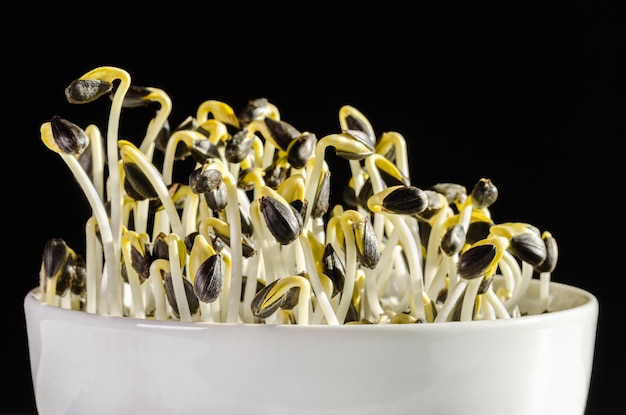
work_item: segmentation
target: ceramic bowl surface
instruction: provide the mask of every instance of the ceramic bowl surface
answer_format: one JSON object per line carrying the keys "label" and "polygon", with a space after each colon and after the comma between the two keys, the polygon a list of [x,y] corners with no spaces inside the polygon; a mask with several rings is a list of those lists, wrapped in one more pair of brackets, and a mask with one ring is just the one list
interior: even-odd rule
{"label": "ceramic bowl surface", "polygon": [[[590,293],[578,288],[553,282],[550,287],[554,312],[504,320],[401,325],[380,325],[312,326],[210,323],[188,323],[103,316],[49,306],[36,299],[37,288],[28,293],[24,300],[33,384],[39,414],[130,414],[238,414],[271,415],[326,414],[356,415],[407,414],[483,415],[494,414],[523,415],[580,415],[584,413],[591,376],[598,311],[598,300]],[[537,311],[538,281],[533,280],[522,305],[533,313]]]}

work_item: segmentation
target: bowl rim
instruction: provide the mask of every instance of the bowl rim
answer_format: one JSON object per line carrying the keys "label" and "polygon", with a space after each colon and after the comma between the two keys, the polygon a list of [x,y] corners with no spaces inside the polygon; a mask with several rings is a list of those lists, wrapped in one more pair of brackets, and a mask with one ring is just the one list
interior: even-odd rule
{"label": "bowl rim", "polygon": [[[335,330],[339,328],[353,330],[370,330],[374,327],[378,327],[384,330],[432,330],[441,327],[452,328],[450,327],[467,328],[480,326],[494,328],[510,325],[512,322],[518,324],[532,324],[539,323],[556,318],[566,318],[573,313],[598,313],[599,305],[597,297],[589,291],[574,285],[559,282],[551,281],[549,287],[569,296],[580,298],[579,303],[566,308],[543,313],[527,315],[506,319],[462,321],[456,321],[422,324],[345,324],[339,325],[317,324],[302,325],[292,324],[272,324],[237,322],[222,322],[200,321],[187,322],[176,320],[156,320],[148,318],[138,318],[130,316],[114,316],[90,313],[83,311],[67,309],[50,305],[40,301],[37,297],[41,287],[34,287],[27,292],[24,298],[24,308],[26,312],[37,309],[49,316],[61,319],[66,318],[93,321],[105,319],[110,324],[122,323],[145,328],[189,328],[242,327],[252,327],[265,328],[269,326],[279,328],[283,327],[292,330],[298,327],[310,330],[314,329]],[[529,292],[533,287],[538,288],[539,280],[534,279],[530,281]]]}

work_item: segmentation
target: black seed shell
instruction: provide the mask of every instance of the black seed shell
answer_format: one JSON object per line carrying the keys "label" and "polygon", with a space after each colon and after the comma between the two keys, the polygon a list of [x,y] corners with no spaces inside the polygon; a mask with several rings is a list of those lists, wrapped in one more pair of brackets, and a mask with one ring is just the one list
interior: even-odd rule
{"label": "black seed shell", "polygon": [[281,150],[286,151],[290,145],[293,140],[302,134],[297,129],[290,124],[284,121],[280,120],[276,120],[272,118],[267,117],[264,118],[264,122],[272,137],[278,146]]}
{"label": "black seed shell", "polygon": [[55,115],[52,118],[50,122],[52,132],[55,143],[64,154],[72,154],[79,155],[89,144],[89,139],[85,131],[77,125],[67,120]]}
{"label": "black seed shell", "polygon": [[330,278],[333,284],[333,296],[343,291],[345,279],[345,268],[343,263],[331,244],[326,244],[322,262],[324,274]]}
{"label": "black seed shell", "polygon": [[496,246],[489,244],[475,246],[469,249],[460,255],[457,267],[457,271],[460,277],[466,279],[473,279],[483,276],[486,272],[494,259],[496,255]]}
{"label": "black seed shell", "polygon": [[380,258],[380,247],[372,224],[368,218],[364,218],[361,220],[353,222],[353,227],[355,234],[357,250],[357,258],[360,264],[366,268],[373,269],[377,264]]}
{"label": "black seed shell", "polygon": [[267,224],[268,228],[272,234],[281,245],[286,245],[294,241],[298,236],[303,226],[303,222],[299,213],[290,205],[282,203],[270,196],[262,196],[259,201],[259,207]]}
{"label": "black seed shell", "polygon": [[[192,315],[199,311],[199,301],[194,292],[193,286],[188,279],[183,277],[182,278],[186,297],[188,302],[189,308]],[[174,314],[178,317],[180,316],[178,305],[176,301],[176,297],[174,291],[172,278],[170,273],[166,273],[165,278],[165,285],[166,297],[173,310]]]}
{"label": "black seed shell", "polygon": [[195,280],[193,285],[195,293],[199,300],[206,303],[210,303],[216,300],[221,292],[223,287],[223,279],[224,275],[223,264],[220,254],[215,254],[210,256],[207,260],[202,263],[196,272]]}
{"label": "black seed shell", "polygon": [[258,291],[253,298],[251,302],[251,310],[254,316],[262,319],[266,318],[270,316],[281,306],[282,296],[280,298],[276,298],[274,302],[270,304],[266,304],[264,308],[262,308],[266,298],[273,289],[279,280],[276,279]]}
{"label": "black seed shell", "polygon": [[73,104],[82,104],[91,102],[108,93],[112,90],[113,86],[112,83],[95,79],[77,79],[72,82],[65,90],[66,99]]}
{"label": "black seed shell", "polygon": [[298,169],[304,168],[314,154],[318,137],[311,133],[305,133],[293,139],[289,145],[287,151],[287,158],[290,165],[295,168]]}
{"label": "black seed shell", "polygon": [[486,178],[483,178],[477,182],[471,193],[472,199],[472,203],[473,207],[478,209],[490,207],[497,199],[498,197],[498,191],[497,187],[493,184],[491,180]]}
{"label": "black seed shell", "polygon": [[442,252],[448,256],[454,255],[460,252],[466,241],[466,237],[465,232],[463,226],[456,224],[458,225],[453,225],[447,228],[441,240],[441,246]]}
{"label": "black seed shell", "polygon": [[544,260],[535,266],[535,271],[539,273],[546,272],[553,272],[556,267],[557,262],[558,258],[558,246],[555,238],[551,236],[547,237],[548,238],[543,238],[546,248],[546,256]]}
{"label": "black seed shell", "polygon": [[428,197],[424,191],[414,186],[402,186],[393,191],[386,196],[382,202],[382,205],[385,210],[398,214],[405,214],[409,215],[418,214],[425,210],[428,206]]}
{"label": "black seed shell", "polygon": [[510,246],[509,248],[513,254],[522,260],[534,266],[543,262],[547,256],[546,246],[539,234],[531,231],[514,236],[510,241]]}
{"label": "black seed shell", "polygon": [[124,185],[128,194],[136,200],[140,200],[157,198],[158,194],[147,177],[146,177],[141,169],[134,163],[124,163],[123,167],[125,174]]}
{"label": "black seed shell", "polygon": [[253,137],[244,129],[231,136],[226,142],[225,153],[225,159],[231,163],[240,163],[251,153],[253,141]]}

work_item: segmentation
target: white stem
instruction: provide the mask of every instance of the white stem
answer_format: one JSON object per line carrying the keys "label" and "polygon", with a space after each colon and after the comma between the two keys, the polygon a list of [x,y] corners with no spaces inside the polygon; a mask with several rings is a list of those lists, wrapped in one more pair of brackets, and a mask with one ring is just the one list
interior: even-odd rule
{"label": "white stem", "polygon": [[[219,298],[219,305],[215,311],[213,310],[211,311],[217,312],[217,320],[221,322],[227,322],[227,314],[229,310],[229,303],[231,298],[230,294],[231,290],[232,268],[232,259],[231,254],[228,250],[223,250],[222,253],[224,261],[225,269],[225,275],[223,288]],[[213,304],[217,303],[218,301],[215,301]]]}
{"label": "white stem", "polygon": [[313,165],[310,171],[306,175],[305,195],[305,199],[308,203],[305,217],[304,228],[310,229],[311,216],[317,191],[319,184],[323,167],[325,163],[324,156],[325,158],[325,151],[329,144],[328,135],[319,140],[316,145],[315,154],[313,158]]}
{"label": "white stem", "polygon": [[387,289],[387,285],[393,269],[393,262],[394,255],[400,252],[401,248],[398,244],[399,235],[397,233],[393,233],[385,245],[375,269],[378,275],[377,282],[377,291],[379,298],[384,296]]}
{"label": "white stem", "polygon": [[439,311],[433,323],[444,322],[449,321],[450,314],[454,308],[457,302],[465,290],[467,283],[467,279],[461,279],[455,286],[453,290],[448,292],[448,295],[442,307]]}
{"label": "white stem", "polygon": [[132,241],[126,238],[132,238],[133,236],[140,237],[133,231],[127,231],[122,238],[122,252],[126,267],[126,272],[131,292],[134,317],[139,318],[145,318],[145,310],[141,288],[140,278],[138,274],[132,265],[132,255],[131,251],[132,247]]}
{"label": "white stem", "polygon": [[101,200],[104,202],[105,198],[104,193],[104,156],[102,136],[100,130],[93,124],[88,126],[85,130],[86,133],[89,138],[91,150],[91,175],[94,186]]}
{"label": "white stem", "polygon": [[474,278],[468,282],[467,288],[465,292],[462,304],[461,315],[460,321],[469,321],[473,320],[476,299],[478,290],[484,278]]}
{"label": "white stem", "polygon": [[184,205],[181,222],[183,226],[183,237],[190,234],[197,229],[197,215],[199,203],[200,196],[191,192],[185,197]]}
{"label": "white stem", "polygon": [[87,221],[85,226],[86,240],[86,259],[85,263],[86,269],[86,287],[87,291],[86,298],[86,309],[88,313],[98,313],[99,287],[101,278],[102,252],[102,248],[96,234],[97,219],[92,215]]}
{"label": "white stem", "polygon": [[[123,189],[119,167],[118,146],[119,126],[124,99],[127,92],[130,87],[131,81],[130,75],[127,72],[120,69],[115,69],[115,75],[120,82],[114,94],[111,107],[108,121],[107,138],[107,155],[109,170],[109,193],[111,217],[111,227],[112,239],[116,252],[119,252],[120,247],[122,230],[121,221],[121,215],[123,204]],[[107,268],[110,282],[117,287],[116,279],[120,278],[121,262],[118,257],[116,262],[108,264]],[[118,304],[114,306],[113,312],[117,313]],[[121,302],[121,292],[119,296]]]}
{"label": "white stem", "polygon": [[393,214],[385,214],[389,220],[393,223],[395,232],[399,233],[400,242],[408,262],[411,281],[411,293],[413,301],[410,302],[416,307],[412,312],[413,317],[418,318],[424,318],[425,314],[423,296],[424,291],[422,267],[417,253],[419,249],[415,240],[406,223],[401,216]]}
{"label": "white stem", "polygon": [[364,317],[370,319],[374,321],[378,319],[380,315],[384,313],[384,311],[380,303],[377,293],[377,287],[376,289],[378,273],[370,269],[364,270],[365,278],[364,295],[368,309],[369,316]]}
{"label": "white stem", "polygon": [[184,285],[182,271],[180,263],[180,256],[181,254],[178,248],[178,237],[171,233],[168,237],[168,252],[170,268],[170,273],[172,281],[178,313],[181,321],[190,322],[192,321],[191,313],[188,302]]}
{"label": "white stem", "polygon": [[516,282],[514,274],[507,260],[502,259],[499,263],[498,266],[501,272],[503,279],[504,287],[504,291],[505,289],[507,298],[513,292]]}
{"label": "white stem", "polygon": [[301,284],[299,292],[298,304],[297,306],[298,310],[297,325],[309,325],[309,310],[311,302],[311,286],[308,280],[302,278]]}
{"label": "white stem", "polygon": [[512,295],[505,303],[506,307],[509,312],[516,306],[526,293],[529,284],[532,277],[533,272],[533,268],[530,264],[525,261],[522,261],[521,279],[520,280],[512,294]]}
{"label": "white stem", "polygon": [[110,298],[109,296],[110,305],[109,310],[112,315],[122,315],[122,300],[121,285],[118,283],[122,276],[118,273],[113,276],[110,275],[110,267],[118,263],[118,269],[121,265],[120,258],[114,242],[113,236],[108,217],[105,209],[93,184],[80,164],[74,156],[60,153],[60,155],[72,172],[80,185],[91,207],[99,227],[109,276]]}
{"label": "white stem", "polygon": [[445,255],[439,255],[439,263],[433,266],[435,273],[429,286],[427,286],[426,291],[427,295],[431,298],[435,298],[440,290],[445,287],[445,279],[448,274],[449,270],[448,263],[448,257]]}
{"label": "white stem", "polygon": [[[341,320],[339,314],[336,315],[325,292],[322,287],[310,244],[305,230],[299,235],[299,241],[301,245],[306,265],[307,272],[310,280],[320,308],[321,308],[329,325],[339,325]],[[342,318],[345,319],[345,312]]]}
{"label": "white stem", "polygon": [[167,309],[166,296],[162,272],[169,273],[170,269],[169,261],[165,259],[155,259],[150,266],[150,279],[155,301],[155,320],[167,320]]}
{"label": "white stem", "polygon": [[234,323],[238,321],[239,313],[239,308],[242,285],[243,256],[242,249],[241,222],[238,199],[238,192],[236,182],[230,174],[224,170],[222,173],[222,179],[226,185],[227,193],[227,198],[226,213],[229,224],[230,236],[230,248],[232,259],[230,285],[230,293],[226,318],[227,322]]}
{"label": "white stem", "polygon": [[140,150],[145,154],[148,160],[152,160],[156,140],[159,134],[171,112],[172,106],[170,97],[162,90],[155,88],[149,88],[152,92],[149,96],[160,104],[160,108],[156,113],[156,115],[150,123],[145,136],[140,146]]}
{"label": "white stem", "polygon": [[427,253],[425,261],[424,276],[425,286],[430,287],[437,270],[436,264],[441,262],[441,255],[445,255],[439,249],[444,230],[443,227],[447,216],[445,213],[447,209],[441,211],[437,213],[431,227],[429,238],[427,244]]}
{"label": "white stem", "polygon": [[172,183],[173,171],[173,167],[175,160],[176,149],[181,141],[188,147],[191,146],[194,140],[207,140],[207,138],[199,132],[190,130],[181,130],[173,133],[170,137],[167,143],[164,155],[164,159],[162,165],[162,175],[165,183],[168,185]]}
{"label": "white stem", "polygon": [[510,318],[510,316],[504,305],[493,291],[491,286],[484,295],[484,297],[489,303],[493,307],[495,314],[497,318],[506,319]]}
{"label": "white stem", "polygon": [[348,311],[353,299],[353,294],[355,286],[356,274],[357,254],[353,230],[346,220],[341,220],[341,224],[343,229],[345,241],[345,277],[344,286],[336,315],[339,322],[344,323]]}
{"label": "white stem", "polygon": [[551,272],[542,272],[539,274],[540,282],[540,297],[541,311],[548,310],[550,293],[550,288]]}
{"label": "white stem", "polygon": [[249,265],[244,290],[244,296],[242,308],[242,317],[245,322],[250,323],[254,322],[254,317],[251,308],[251,303],[256,293],[257,284],[259,276],[258,270],[259,270],[263,259],[262,258],[261,252],[257,252],[253,257],[248,259],[247,265]]}

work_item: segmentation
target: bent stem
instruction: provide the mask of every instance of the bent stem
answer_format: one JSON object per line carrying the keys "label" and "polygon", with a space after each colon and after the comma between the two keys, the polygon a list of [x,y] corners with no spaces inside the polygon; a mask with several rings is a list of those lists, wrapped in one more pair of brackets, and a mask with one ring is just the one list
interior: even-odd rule
{"label": "bent stem", "polygon": [[[104,250],[105,260],[107,264],[120,264],[120,259],[117,253],[108,217],[97,192],[85,171],[74,156],[61,153],[58,153],[65,162],[72,172],[74,176],[79,183],[91,207],[98,224]],[[111,315],[122,315],[122,299],[121,274],[111,274],[111,268],[107,265],[107,276],[109,291],[109,311]]]}
{"label": "bent stem", "polygon": [[94,186],[103,203],[105,199],[104,184],[104,161],[105,157],[103,152],[102,143],[103,145],[101,131],[93,124],[88,126],[85,130],[86,133],[89,138],[91,150],[91,175]]}
{"label": "bent stem", "polygon": [[[115,250],[120,250],[118,245],[121,240],[122,228],[121,224],[122,206],[123,206],[122,187],[118,165],[118,147],[119,125],[124,98],[130,87],[131,79],[129,73],[122,69],[116,67],[104,66],[92,70],[85,74],[79,78],[84,80],[93,79],[97,79],[108,82],[119,80],[119,84],[114,94],[111,107],[108,121],[107,138],[107,154],[109,169],[109,196],[111,208],[111,228]],[[120,277],[120,269],[121,263],[118,261],[110,263],[107,267],[107,271],[114,277]]]}
{"label": "bent stem", "polygon": [[119,145],[122,158],[137,165],[153,187],[161,201],[162,204],[167,213],[173,233],[180,235],[184,235],[182,223],[177,210],[169,194],[169,190],[165,184],[160,173],[153,164],[146,159],[145,155],[138,150],[133,144],[125,140],[120,140]]}
{"label": "bent stem", "polygon": [[151,92],[142,99],[158,102],[161,108],[157,111],[156,115],[150,123],[145,136],[139,148],[140,151],[145,154],[148,159],[152,160],[156,140],[161,130],[165,124],[172,110],[172,105],[170,97],[161,89],[150,87],[146,87]]}

